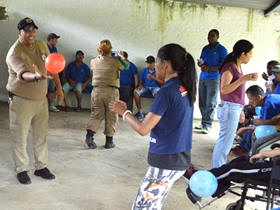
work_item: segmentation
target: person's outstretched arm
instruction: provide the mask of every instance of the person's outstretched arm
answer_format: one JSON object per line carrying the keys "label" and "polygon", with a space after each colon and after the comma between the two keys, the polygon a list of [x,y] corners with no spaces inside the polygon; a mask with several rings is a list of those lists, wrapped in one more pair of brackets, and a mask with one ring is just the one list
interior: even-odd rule
{"label": "person's outstretched arm", "polygon": [[268,158],[273,158],[280,155],[280,148],[278,148],[268,151],[266,151],[256,154],[251,157],[250,158],[250,163],[254,163],[258,160]]}
{"label": "person's outstretched arm", "polygon": [[125,113],[125,116],[123,117],[125,121],[127,121],[130,126],[138,133],[142,136],[144,136],[148,134],[155,126],[159,121],[161,118],[161,116],[150,112],[147,114],[143,121],[138,120],[140,119],[135,118],[133,114],[129,111],[127,111],[126,103],[122,101],[113,101],[109,103],[109,107],[111,110],[112,111],[118,113],[118,114],[123,116]]}

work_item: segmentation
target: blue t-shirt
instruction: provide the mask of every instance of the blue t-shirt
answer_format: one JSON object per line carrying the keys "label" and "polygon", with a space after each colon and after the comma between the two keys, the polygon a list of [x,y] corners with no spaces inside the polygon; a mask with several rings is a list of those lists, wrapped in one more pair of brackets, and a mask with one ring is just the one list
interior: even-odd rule
{"label": "blue t-shirt", "polygon": [[186,151],[191,149],[192,145],[192,134],[193,112],[193,106],[190,106],[189,99],[185,90],[180,81],[178,76],[167,81],[164,86],[160,89],[155,98],[153,104],[151,108],[151,112],[161,116],[161,118],[157,125],[152,129],[150,136],[150,145],[149,152],[157,154],[174,154]]}
{"label": "blue t-shirt", "polygon": [[[210,45],[206,45],[202,50],[200,58],[203,59],[205,65],[209,67],[211,67],[220,66],[226,57],[228,53],[227,49],[219,43],[218,43],[213,47],[211,49]],[[216,79],[220,77],[220,75],[219,71],[208,72],[204,72],[202,70],[199,77],[205,80],[211,80]]]}
{"label": "blue t-shirt", "polygon": [[79,66],[76,65],[75,61],[72,61],[67,67],[66,71],[66,75],[70,77],[70,79],[77,82],[78,83],[82,83],[86,81],[86,80],[90,75],[90,70],[88,66],[84,63],[83,63]]}
{"label": "blue t-shirt", "polygon": [[135,81],[134,79],[134,75],[137,75],[138,71],[136,66],[131,61],[128,68],[129,69],[127,69],[120,71],[120,85],[134,86]]}
{"label": "blue t-shirt", "polygon": [[156,73],[155,69],[152,73],[148,71],[150,70],[147,67],[145,68],[141,71],[140,77],[140,81],[144,83],[144,87],[160,87],[158,83],[155,80],[151,79],[150,79],[147,77],[149,74],[155,76],[156,78]]}
{"label": "blue t-shirt", "polygon": [[58,51],[56,47],[54,47],[56,46],[52,47],[48,45],[49,52],[52,53],[57,53]]}
{"label": "blue t-shirt", "polygon": [[274,94],[280,94],[280,83],[277,83],[275,86],[274,90]]}
{"label": "blue t-shirt", "polygon": [[264,104],[261,109],[260,118],[260,119],[265,120],[266,120],[270,119],[279,114],[280,114],[280,95],[278,94],[270,94],[266,96]]}

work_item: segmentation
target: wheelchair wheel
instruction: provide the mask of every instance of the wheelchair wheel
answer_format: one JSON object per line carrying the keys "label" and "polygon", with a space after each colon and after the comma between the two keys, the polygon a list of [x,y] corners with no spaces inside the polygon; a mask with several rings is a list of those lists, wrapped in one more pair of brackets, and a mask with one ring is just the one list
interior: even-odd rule
{"label": "wheelchair wheel", "polygon": [[231,203],[227,205],[226,210],[243,210],[243,206],[242,208],[238,202],[233,202],[235,203]]}

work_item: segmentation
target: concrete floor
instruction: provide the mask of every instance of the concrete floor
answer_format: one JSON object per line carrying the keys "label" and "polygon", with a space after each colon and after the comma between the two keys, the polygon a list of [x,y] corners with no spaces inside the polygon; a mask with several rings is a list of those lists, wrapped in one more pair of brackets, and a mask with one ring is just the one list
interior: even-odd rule
{"label": "concrete floor", "polygon": [[[89,116],[89,111],[78,112],[68,112],[50,113],[49,130],[48,140],[49,144],[49,162],[48,167],[56,174],[56,179],[52,181],[47,181],[33,175],[34,169],[33,165],[32,140],[29,135],[29,143],[28,148],[30,156],[30,169],[29,174],[33,183],[27,186],[19,184],[16,178],[13,166],[11,151],[11,145],[8,138],[9,131],[8,106],[5,102],[0,104],[0,210],[15,210],[19,209],[38,210],[43,210],[47,209],[56,210],[123,210],[130,209],[140,183],[147,169],[147,163],[146,159],[149,141],[148,136],[142,137],[134,132],[127,124],[120,119],[116,134],[114,138],[117,146],[114,149],[108,150],[103,149],[105,138],[103,134],[103,125],[100,129],[95,138],[98,146],[96,150],[85,149],[84,145],[85,131],[86,124]],[[202,135],[194,132],[192,156],[193,163],[197,168],[204,169],[209,169],[212,151],[217,137],[218,125],[216,122],[214,128],[209,135]],[[186,184],[182,178],[175,183],[164,205],[163,209],[174,210],[182,210],[199,209],[189,201],[185,194]],[[204,209],[225,209],[226,205],[238,199],[236,196],[229,194]],[[258,204],[248,204],[245,209],[263,209]]]}

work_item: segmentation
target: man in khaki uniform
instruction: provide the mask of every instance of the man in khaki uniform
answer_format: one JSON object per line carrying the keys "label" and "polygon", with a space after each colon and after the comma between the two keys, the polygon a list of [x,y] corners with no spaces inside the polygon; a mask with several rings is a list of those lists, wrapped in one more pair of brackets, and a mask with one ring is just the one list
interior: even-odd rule
{"label": "man in khaki uniform", "polygon": [[[19,37],[10,49],[7,55],[6,60],[8,67],[9,75],[7,89],[9,92],[9,103],[10,125],[11,139],[13,146],[13,154],[18,181],[23,184],[30,184],[31,181],[27,173],[29,161],[29,157],[27,153],[27,137],[31,125],[32,131],[35,162],[35,175],[40,176],[45,179],[53,179],[56,177],[48,170],[47,165],[48,153],[46,135],[47,137],[48,123],[48,104],[46,96],[47,92],[47,74],[44,63],[45,58],[49,55],[49,51],[45,43],[36,40],[36,31],[38,28],[32,19],[28,18],[24,18],[18,23]],[[52,76],[57,87],[58,95],[63,97],[62,88],[57,74]]]}
{"label": "man in khaki uniform", "polygon": [[105,148],[108,149],[115,147],[115,145],[113,142],[113,137],[115,130],[116,123],[118,119],[118,115],[110,110],[108,106],[110,101],[119,100],[120,74],[120,70],[125,68],[126,63],[123,59],[119,59],[120,57],[111,57],[112,49],[111,44],[109,40],[104,40],[99,43],[98,50],[99,55],[95,58],[91,60],[90,67],[92,71],[93,76],[92,81],[93,88],[91,96],[91,112],[90,119],[87,126],[86,144],[90,149],[94,149],[97,147],[93,137],[97,131],[103,119],[105,120],[105,127],[104,132],[106,139]]}

